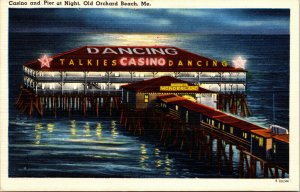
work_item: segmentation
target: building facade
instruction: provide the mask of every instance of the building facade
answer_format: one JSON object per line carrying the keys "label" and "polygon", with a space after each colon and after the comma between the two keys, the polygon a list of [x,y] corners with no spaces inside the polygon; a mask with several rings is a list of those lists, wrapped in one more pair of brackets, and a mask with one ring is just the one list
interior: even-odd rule
{"label": "building facade", "polygon": [[157,98],[162,95],[175,94],[181,96],[186,99],[191,100],[195,102],[202,103],[206,105],[211,107],[216,108],[217,93],[200,87],[189,82],[172,77],[168,76],[165,76],[146,80],[132,83],[121,86],[122,90],[122,103],[127,105],[131,108],[142,109],[151,108],[155,108],[157,103]]}

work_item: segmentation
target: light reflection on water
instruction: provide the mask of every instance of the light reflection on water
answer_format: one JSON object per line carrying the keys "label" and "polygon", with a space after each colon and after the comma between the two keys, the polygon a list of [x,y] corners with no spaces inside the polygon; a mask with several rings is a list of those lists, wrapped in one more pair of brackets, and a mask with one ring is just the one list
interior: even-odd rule
{"label": "light reflection on water", "polygon": [[162,166],[162,160],[160,158],[160,150],[157,148],[154,149],[155,163],[155,167],[159,168],[160,167]]}
{"label": "light reflection on water", "polygon": [[42,135],[42,130],[43,128],[41,123],[37,123],[35,126],[35,133],[34,131],[35,135],[35,142],[33,142],[37,145],[39,145],[41,143]]}
{"label": "light reflection on water", "polygon": [[140,166],[144,169],[148,167],[148,165],[146,161],[150,158],[149,157],[147,154],[147,149],[145,144],[140,144]]}
{"label": "light reflection on water", "polygon": [[167,153],[165,156],[165,173],[166,175],[170,175],[171,174],[171,170],[173,161],[169,158],[168,154]]}
{"label": "light reflection on water", "polygon": [[[171,177],[199,177],[205,173],[198,170],[193,170],[197,165],[197,163],[190,168],[191,165],[183,163],[179,160],[175,161],[174,156],[179,156],[184,163],[188,159],[185,155],[170,151],[166,151],[153,144],[153,142],[144,141],[135,136],[129,135],[122,129],[117,121],[96,121],[91,120],[87,121],[77,120],[59,120],[48,122],[22,123],[23,126],[11,124],[9,133],[11,138],[10,145],[10,176],[36,176],[47,177],[51,176],[72,177]],[[197,169],[201,169],[202,163],[199,164]]]}
{"label": "light reflection on water", "polygon": [[47,124],[47,129],[48,133],[52,133],[54,131],[55,125],[56,124],[50,123]]}
{"label": "light reflection on water", "polygon": [[[90,42],[94,45],[101,45],[120,46],[144,46],[165,45],[170,45],[170,42],[176,42],[177,38],[176,36],[167,34],[94,34],[91,36],[87,36],[83,37],[82,41],[85,42]],[[180,44],[177,40],[176,46],[180,46]]]}
{"label": "light reflection on water", "polygon": [[74,139],[75,137],[76,139],[77,133],[76,121],[74,120],[70,121],[71,124],[70,125],[70,133],[71,133],[70,137]]}
{"label": "light reflection on water", "polygon": [[97,139],[101,139],[102,135],[102,124],[101,123],[97,123],[96,128],[96,136],[99,138]]}
{"label": "light reflection on water", "polygon": [[116,121],[111,121],[111,135],[113,139],[117,139],[116,138],[118,134],[116,126]]}
{"label": "light reflection on water", "polygon": [[86,122],[84,126],[84,131],[85,135],[84,133],[85,137],[91,137],[90,128],[90,126],[88,122]]}

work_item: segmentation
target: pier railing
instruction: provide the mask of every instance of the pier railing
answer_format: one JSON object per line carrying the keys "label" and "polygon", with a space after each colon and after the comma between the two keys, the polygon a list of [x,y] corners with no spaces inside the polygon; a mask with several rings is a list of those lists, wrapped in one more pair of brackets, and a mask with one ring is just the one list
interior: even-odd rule
{"label": "pier railing", "polygon": [[[77,81],[85,82],[83,81],[92,82],[97,82],[101,83],[105,82],[120,83],[126,83],[131,82],[140,81],[152,78],[154,77],[133,77],[107,76],[85,76],[87,77],[81,76],[62,76],[64,77],[58,76],[37,76],[32,78],[36,80],[36,81],[43,82],[61,82],[63,78],[64,83],[65,82],[79,82]],[[223,82],[224,83],[234,83],[232,84],[242,83],[242,84],[246,82],[246,78],[240,77],[230,77],[232,78],[226,77],[221,78],[219,77],[199,77],[201,78],[195,77],[187,77],[183,76],[181,77],[176,77],[178,78],[189,82],[196,83],[194,82],[207,83],[213,83],[211,84]]]}
{"label": "pier railing", "polygon": [[75,94],[80,95],[85,94],[89,95],[102,94],[113,94],[113,93],[117,94],[121,94],[121,90],[110,90],[92,89],[85,89],[87,90],[80,89],[82,90],[76,89],[63,89],[65,90],[57,89],[37,89],[36,93],[42,95],[56,94],[60,94],[64,95],[65,94],[70,95]]}

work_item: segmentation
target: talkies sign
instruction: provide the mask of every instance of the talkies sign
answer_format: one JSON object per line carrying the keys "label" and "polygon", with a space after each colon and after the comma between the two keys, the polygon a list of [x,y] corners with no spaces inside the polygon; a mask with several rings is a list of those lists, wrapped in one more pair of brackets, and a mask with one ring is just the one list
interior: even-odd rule
{"label": "talkies sign", "polygon": [[174,71],[216,71],[220,70],[225,71],[244,71],[243,69],[230,66],[226,60],[220,61],[215,60],[198,55],[175,47],[159,46],[155,46],[151,47],[147,46],[94,46],[85,46],[50,57],[44,56],[33,62],[24,65],[35,70],[50,71],[115,71]]}

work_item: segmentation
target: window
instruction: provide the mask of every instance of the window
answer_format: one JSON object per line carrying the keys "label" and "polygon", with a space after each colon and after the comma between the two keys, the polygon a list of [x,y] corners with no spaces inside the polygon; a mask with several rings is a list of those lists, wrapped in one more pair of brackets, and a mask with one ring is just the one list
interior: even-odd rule
{"label": "window", "polygon": [[277,150],[276,149],[276,143],[273,143],[273,153],[275,154]]}
{"label": "window", "polygon": [[176,111],[178,111],[178,105],[175,106]]}
{"label": "window", "polygon": [[188,115],[188,111],[186,111],[186,122],[187,124],[189,119]]}
{"label": "window", "polygon": [[263,145],[263,138],[259,137],[259,147],[263,147],[264,143]]}
{"label": "window", "polygon": [[247,139],[247,135],[248,137],[247,133],[243,132],[243,138]]}
{"label": "window", "polygon": [[225,125],[223,123],[222,128],[224,131],[225,129]]}
{"label": "window", "polygon": [[210,119],[208,117],[206,120],[207,124],[210,124]]}
{"label": "window", "polygon": [[[102,96],[100,99],[100,105],[102,108],[104,101],[103,97]],[[128,102],[128,101],[127,100],[127,102]]]}
{"label": "window", "polygon": [[234,132],[234,128],[232,127],[230,127],[230,133],[233,134]]}
{"label": "window", "polygon": [[144,94],[144,102],[147,103],[149,102],[149,94]]}

